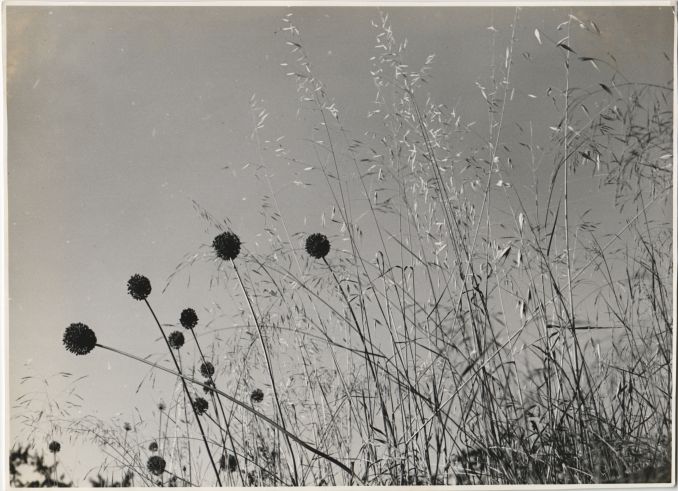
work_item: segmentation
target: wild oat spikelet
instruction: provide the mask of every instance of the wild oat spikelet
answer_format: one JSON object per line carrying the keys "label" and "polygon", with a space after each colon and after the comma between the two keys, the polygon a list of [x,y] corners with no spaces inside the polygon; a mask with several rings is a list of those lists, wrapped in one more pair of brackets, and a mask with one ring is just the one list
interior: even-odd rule
{"label": "wild oat spikelet", "polygon": [[73,323],[67,327],[63,335],[63,344],[68,351],[77,355],[84,355],[93,350],[97,342],[96,334],[86,325],[81,323]]}
{"label": "wild oat spikelet", "polygon": [[166,464],[165,460],[161,456],[154,455],[149,458],[147,462],[147,469],[153,474],[157,476],[163,474]]}
{"label": "wild oat spikelet", "polygon": [[313,257],[317,259],[322,259],[329,253],[330,249],[330,243],[328,239],[324,234],[319,233],[315,233],[307,236],[305,247],[308,254]]}
{"label": "wild oat spikelet", "polygon": [[127,284],[128,292],[133,298],[140,301],[146,299],[152,290],[150,280],[146,277],[142,275],[136,274],[129,279]]}
{"label": "wild oat spikelet", "polygon": [[185,308],[181,313],[180,318],[180,322],[182,326],[186,329],[192,329],[196,326],[198,321],[198,317],[194,309],[190,308]]}
{"label": "wild oat spikelet", "polygon": [[231,232],[224,232],[214,238],[212,245],[218,257],[224,260],[234,260],[240,253],[241,242],[238,236]]}

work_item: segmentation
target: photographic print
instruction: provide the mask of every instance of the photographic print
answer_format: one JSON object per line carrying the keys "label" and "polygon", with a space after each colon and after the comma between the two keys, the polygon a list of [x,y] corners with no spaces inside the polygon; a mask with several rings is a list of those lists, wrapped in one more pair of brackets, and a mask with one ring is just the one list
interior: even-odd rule
{"label": "photographic print", "polygon": [[210,487],[548,485],[673,484],[674,366],[674,6],[670,2],[636,5],[351,5],[66,5],[6,3],[7,265],[8,269],[6,487]]}

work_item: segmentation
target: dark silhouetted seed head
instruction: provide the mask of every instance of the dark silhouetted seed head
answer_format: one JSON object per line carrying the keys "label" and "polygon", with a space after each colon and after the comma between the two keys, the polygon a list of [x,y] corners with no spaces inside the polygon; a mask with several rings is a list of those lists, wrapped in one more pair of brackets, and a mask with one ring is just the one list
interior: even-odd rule
{"label": "dark silhouetted seed head", "polygon": [[307,236],[305,248],[308,254],[313,257],[317,259],[322,259],[329,253],[330,249],[330,242],[324,234],[316,233]]}
{"label": "dark silhouetted seed head", "polygon": [[50,442],[48,449],[49,447],[50,452],[55,453],[59,452],[61,448],[60,442],[55,441]]}
{"label": "dark silhouetted seed head", "polygon": [[184,345],[185,341],[184,334],[179,331],[174,331],[168,336],[168,340],[171,348],[180,349]]}
{"label": "dark silhouetted seed head", "polygon": [[74,323],[67,327],[63,335],[63,344],[68,351],[77,355],[84,355],[93,350],[97,342],[96,334],[86,325],[81,323]]}
{"label": "dark silhouetted seed head", "polygon": [[181,313],[180,318],[180,322],[182,326],[186,329],[192,329],[196,326],[198,321],[198,317],[194,309],[190,308],[185,308]]}
{"label": "dark silhouetted seed head", "polygon": [[204,376],[202,377],[208,378],[214,375],[215,371],[214,367],[212,363],[208,361],[205,362],[200,365],[200,373]]}
{"label": "dark silhouetted seed head", "polygon": [[239,256],[241,244],[239,237],[235,234],[231,232],[223,232],[223,233],[215,237],[213,241],[213,247],[218,257],[224,260],[232,260]]}
{"label": "dark silhouetted seed head", "polygon": [[151,285],[150,281],[147,277],[137,274],[135,274],[129,279],[127,284],[128,292],[134,299],[139,300],[145,300],[151,292]]}
{"label": "dark silhouetted seed head", "polygon": [[149,471],[153,474],[157,476],[161,475],[164,472],[166,464],[165,460],[161,456],[154,455],[149,458],[147,462],[147,467]]}
{"label": "dark silhouetted seed head", "polygon": [[237,462],[237,458],[233,455],[231,453],[228,458],[228,469],[231,473],[236,471],[238,466]]}
{"label": "dark silhouetted seed head", "polygon": [[193,404],[195,411],[197,415],[201,415],[207,412],[209,406],[208,401],[201,397],[196,397]]}
{"label": "dark silhouetted seed head", "polygon": [[209,380],[205,382],[203,389],[206,394],[210,394],[214,392],[215,385],[213,381]]}
{"label": "dark silhouetted seed head", "polygon": [[252,402],[257,403],[259,403],[263,401],[264,395],[263,391],[260,389],[257,389],[253,390],[250,396]]}
{"label": "dark silhouetted seed head", "polygon": [[160,403],[159,401],[157,408],[158,406],[159,411],[163,411],[167,408],[166,407],[165,403],[161,401]]}
{"label": "dark silhouetted seed head", "polygon": [[123,426],[124,430],[126,431],[130,431],[132,428],[131,424],[127,422],[125,422]]}
{"label": "dark silhouetted seed head", "polygon": [[154,452],[155,452],[158,450],[158,446],[157,442],[154,441],[149,444],[149,451]]}

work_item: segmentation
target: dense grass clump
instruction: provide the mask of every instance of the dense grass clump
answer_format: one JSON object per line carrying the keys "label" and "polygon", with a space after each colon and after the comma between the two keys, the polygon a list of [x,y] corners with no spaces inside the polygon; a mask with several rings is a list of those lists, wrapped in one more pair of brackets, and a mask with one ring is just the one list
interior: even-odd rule
{"label": "dense grass clump", "polygon": [[[489,30],[493,48],[489,78],[477,83],[487,122],[470,121],[426,92],[434,68],[432,55],[416,71],[384,13],[373,24],[377,34],[371,72],[376,91],[364,133],[355,136],[314,69],[290,15],[282,21],[291,56],[284,63],[299,94],[299,111],[313,121],[309,139],[316,162],[293,158],[263,127],[268,111],[252,98],[253,136],[260,159],[256,177],[269,188],[262,200],[263,228],[242,241],[230,226],[196,205],[207,231],[170,276],[168,287],[182,274],[207,271],[210,283],[190,286],[210,291],[203,305],[182,310],[179,321],[184,329],[168,333],[151,306],[151,282],[141,274],[130,277],[127,292],[148,311],[166,355],[133,354],[99,344],[93,331],[80,322],[69,325],[62,338],[67,350],[81,356],[98,346],[170,376],[175,390],[121,437],[93,417],[69,426],[69,431],[116,450],[118,463],[145,484],[268,486],[327,485],[578,484],[670,479],[673,316],[671,186],[673,154],[671,86],[623,80],[618,67],[587,55],[584,48],[601,33],[595,23],[569,16],[547,36],[542,28],[521,30],[519,8],[508,28]],[[303,217],[288,217],[274,190],[268,153],[304,174],[325,200]],[[537,47],[559,61],[560,72],[551,74],[547,112],[530,120],[523,107],[536,96],[515,85],[516,71],[528,69],[529,56],[514,53]],[[573,72],[592,61],[598,72],[587,86],[575,87]],[[608,206],[604,208],[590,192],[592,182]],[[324,232],[304,231],[308,219]]]}

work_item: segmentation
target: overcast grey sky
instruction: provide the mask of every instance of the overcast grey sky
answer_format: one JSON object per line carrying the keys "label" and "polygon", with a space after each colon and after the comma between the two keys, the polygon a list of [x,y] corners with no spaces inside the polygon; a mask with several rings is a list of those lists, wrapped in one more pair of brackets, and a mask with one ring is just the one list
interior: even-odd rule
{"label": "overcast grey sky", "polygon": [[[185,276],[160,296],[161,286],[184,255],[211,241],[192,205],[192,199],[219,218],[228,218],[250,250],[256,250],[261,229],[260,197],[267,187],[245,163],[258,161],[257,144],[249,138],[253,128],[249,104],[254,93],[270,113],[264,132],[271,140],[283,135],[292,155],[311,160],[315,157],[302,142],[316,122],[306,112],[297,117],[298,93],[281,62],[291,59],[280,19],[291,11],[315,70],[337,102],[347,126],[359,137],[365,130],[364,118],[376,93],[369,73],[376,34],[369,21],[379,17],[377,8],[211,8],[7,7],[8,181],[9,190],[10,402],[23,392],[18,383],[23,376],[48,376],[61,372],[91,375],[77,386],[83,413],[131,420],[134,407],[149,402],[134,391],[145,371],[107,352],[76,358],[61,348],[62,330],[73,321],[95,325],[100,342],[145,355],[150,345],[161,351],[147,312],[126,294],[126,281],[133,272],[148,275],[155,287],[152,299],[162,322],[174,322],[183,307],[209,308],[215,294],[208,290],[208,273],[198,274],[187,288]],[[416,67],[431,53],[436,54],[429,90],[436,101],[455,108],[467,120],[487,125],[487,111],[475,82],[487,83],[492,46],[489,26],[497,27],[496,56],[502,61],[514,8],[387,8],[397,37],[409,39],[407,59]],[[627,79],[665,85],[671,78],[673,22],[670,8],[576,8],[572,11],[580,20],[594,20],[601,30],[600,36],[577,30],[571,43],[581,56],[602,56],[612,52]],[[567,19],[567,9],[525,8],[520,11],[513,84],[520,89],[522,99],[511,106],[510,119],[541,122],[540,132],[556,122],[544,95],[548,84],[562,80],[562,62],[534,38],[535,27],[557,40],[556,26]],[[320,178],[274,162],[274,184],[290,227],[295,231],[318,230],[330,204],[320,186],[300,187],[288,184],[299,178],[312,183]],[[609,196],[596,195],[593,183],[584,178],[577,183],[581,208],[609,206]],[[83,457],[64,447],[64,461],[75,482],[82,480]],[[574,68],[572,84],[586,85],[601,76],[588,64]],[[172,378],[161,378],[157,392],[168,394]],[[57,392],[67,386],[56,380],[50,390]]]}

